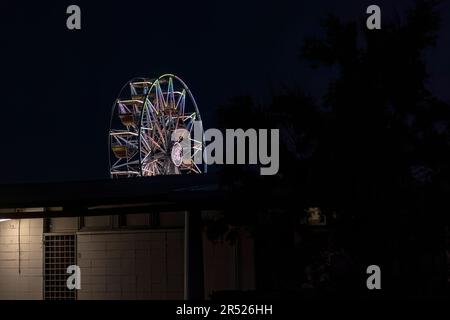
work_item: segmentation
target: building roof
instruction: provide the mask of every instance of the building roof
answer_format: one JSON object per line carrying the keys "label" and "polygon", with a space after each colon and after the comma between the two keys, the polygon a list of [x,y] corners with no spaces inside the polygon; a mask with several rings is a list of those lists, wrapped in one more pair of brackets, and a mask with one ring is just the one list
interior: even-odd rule
{"label": "building roof", "polygon": [[121,179],[107,179],[103,180],[41,183],[0,185],[0,218],[33,218],[75,216],[108,215],[139,213],[185,211],[214,210],[230,210],[234,212],[255,212],[260,209],[267,209],[294,208],[300,205],[312,205],[316,203],[306,189],[289,189],[276,187],[276,178],[272,176],[247,176],[239,175],[235,176],[222,173],[220,174],[174,175]]}
{"label": "building roof", "polygon": [[[0,218],[23,217],[62,216],[105,214],[111,214],[111,210],[117,213],[118,209],[122,211],[141,211],[146,207],[146,212],[153,210],[189,210],[203,206],[209,206],[201,200],[217,198],[224,194],[219,191],[218,176],[203,173],[202,175],[186,175],[162,176],[122,179],[115,179],[87,181],[17,184],[0,185]],[[43,212],[32,208],[49,208]],[[21,207],[23,210],[14,210]]]}

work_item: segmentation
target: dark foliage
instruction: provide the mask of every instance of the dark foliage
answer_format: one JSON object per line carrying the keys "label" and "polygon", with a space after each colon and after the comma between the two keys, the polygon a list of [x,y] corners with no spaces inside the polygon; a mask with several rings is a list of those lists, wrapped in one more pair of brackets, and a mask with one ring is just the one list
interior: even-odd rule
{"label": "dark foliage", "polygon": [[[386,272],[387,292],[392,294],[415,295],[443,295],[447,282],[445,256],[445,227],[448,223],[448,205],[445,200],[449,192],[450,134],[449,129],[450,105],[434,97],[426,86],[428,77],[424,51],[435,45],[440,23],[435,1],[419,1],[403,25],[390,24],[381,30],[369,31],[354,22],[343,23],[337,17],[329,16],[324,23],[326,34],[325,39],[309,38],[304,41],[301,58],[310,61],[312,66],[339,67],[339,77],[331,82],[321,105],[298,88],[289,89],[274,96],[268,106],[256,106],[249,97],[238,97],[222,108],[221,121],[223,128],[279,128],[281,139],[281,173],[266,185],[256,184],[261,188],[288,190],[298,194],[299,207],[280,213],[265,212],[265,219],[260,218],[263,213],[252,214],[252,219],[244,218],[240,221],[231,213],[225,213],[219,222],[224,225],[251,225],[256,228],[256,240],[265,248],[263,277],[273,278],[262,282],[262,287],[274,290],[290,290],[309,288],[320,294],[365,292],[365,266],[378,263]],[[305,215],[304,203],[311,203],[337,214],[329,215],[329,225],[322,231],[312,231],[299,223]],[[233,187],[245,186],[259,179],[244,167],[226,168],[226,176],[229,183],[242,182]],[[243,192],[252,192],[250,188],[242,188]]]}

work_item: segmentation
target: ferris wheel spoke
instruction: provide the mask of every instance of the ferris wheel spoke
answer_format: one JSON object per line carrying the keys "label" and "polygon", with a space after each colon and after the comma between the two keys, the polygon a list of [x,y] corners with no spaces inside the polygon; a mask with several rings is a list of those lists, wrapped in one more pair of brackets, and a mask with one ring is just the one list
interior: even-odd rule
{"label": "ferris wheel spoke", "polygon": [[137,145],[135,141],[130,141],[125,139],[121,137],[115,137],[118,139],[115,141],[121,145],[125,144],[126,145],[131,146],[129,147],[136,148],[137,146]]}
{"label": "ferris wheel spoke", "polygon": [[151,123],[151,121],[150,121],[152,118],[150,112],[151,108],[151,104],[149,101],[149,103],[145,108],[141,122],[141,126],[143,126],[150,127]]}
{"label": "ferris wheel spoke", "polygon": [[195,162],[193,162],[193,166],[195,167],[195,170],[192,166],[192,170],[197,173],[201,173],[201,171]]}
{"label": "ferris wheel spoke", "polygon": [[172,124],[173,120],[171,116],[170,112],[169,110],[169,114],[166,118],[164,122],[165,133],[166,132],[171,132],[172,130]]}
{"label": "ferris wheel spoke", "polygon": [[167,172],[167,158],[165,157],[161,159],[155,164],[158,166],[158,170],[164,174],[168,173]]}
{"label": "ferris wheel spoke", "polygon": [[159,110],[163,110],[165,105],[165,102],[164,95],[161,88],[160,83],[160,81],[157,81],[156,84],[156,96],[157,106]]}
{"label": "ferris wheel spoke", "polygon": [[155,165],[159,173],[160,174],[164,174],[166,173],[165,166],[165,160],[163,160],[155,162]]}
{"label": "ferris wheel spoke", "polygon": [[[147,167],[143,168],[144,175],[146,175],[150,176],[154,175],[154,172],[150,166],[145,166]],[[148,174],[145,174],[146,173]]]}
{"label": "ferris wheel spoke", "polygon": [[194,151],[191,157],[193,159],[195,159],[195,157],[199,151],[202,151],[202,147],[201,145],[197,147],[194,145],[193,149]]}
{"label": "ferris wheel spoke", "polygon": [[119,101],[117,101],[117,102],[119,109],[119,113],[123,114],[124,113],[131,113],[130,107],[129,109],[125,104],[124,104]]}
{"label": "ferris wheel spoke", "polygon": [[116,167],[121,161],[123,159],[118,159],[112,166],[112,167]]}
{"label": "ferris wheel spoke", "polygon": [[154,124],[159,135],[161,139],[161,141],[165,148],[167,148],[167,143],[165,135],[163,133],[164,123],[162,127],[158,119],[154,119],[156,120],[152,123]]}
{"label": "ferris wheel spoke", "polygon": [[167,105],[171,108],[173,109],[175,106],[175,99],[174,95],[173,82],[172,77],[170,77],[169,80],[167,92]]}
{"label": "ferris wheel spoke", "polygon": [[201,171],[198,167],[194,162],[190,163],[193,165],[189,165],[183,164],[183,169],[185,169],[195,173],[201,173]]}
{"label": "ferris wheel spoke", "polygon": [[134,87],[132,82],[129,83],[131,95],[134,96],[132,95],[137,95],[137,92],[135,87]]}
{"label": "ferris wheel spoke", "polygon": [[175,109],[176,110],[178,110],[178,113],[176,117],[176,121],[175,130],[177,130],[180,122],[180,119],[183,119],[184,114],[185,96],[186,90],[185,92],[184,88],[176,104]]}
{"label": "ferris wheel spoke", "polygon": [[144,162],[145,159],[151,155],[152,150],[147,148],[148,147],[145,147],[141,148],[141,158],[144,157],[144,159],[142,161]]}
{"label": "ferris wheel spoke", "polygon": [[144,159],[143,157],[142,163],[148,164],[147,163],[148,159],[151,155],[151,154],[149,151],[146,155],[144,152]]}
{"label": "ferris wheel spoke", "polygon": [[196,118],[196,113],[194,112],[189,115],[190,116],[185,116],[183,117],[183,121],[188,129],[191,130],[194,122]]}
{"label": "ferris wheel spoke", "polygon": [[193,124],[193,120],[192,120],[193,118],[191,117],[191,121],[189,122],[187,126],[189,129],[190,136],[192,134]]}
{"label": "ferris wheel spoke", "polygon": [[149,172],[151,176],[152,175],[154,174],[154,169],[153,167],[154,163],[152,162],[150,162],[146,164],[145,165],[143,170]]}
{"label": "ferris wheel spoke", "polygon": [[147,120],[152,119],[156,118],[153,116],[158,114],[158,112],[157,110],[151,101],[147,100],[148,106],[147,104],[146,110]]}
{"label": "ferris wheel spoke", "polygon": [[113,168],[118,169],[126,166],[129,167],[127,166],[138,164],[138,161],[132,161],[134,162],[129,162],[119,165],[118,165]]}
{"label": "ferris wheel spoke", "polygon": [[164,172],[165,171],[161,171],[161,165],[159,161],[157,161],[153,163],[153,167],[155,172],[158,174],[163,174]]}
{"label": "ferris wheel spoke", "polygon": [[189,137],[188,137],[184,139],[187,139],[186,145],[189,145],[192,152],[190,157],[192,161],[195,157],[197,153],[203,149],[203,143],[196,140]]}
{"label": "ferris wheel spoke", "polygon": [[[114,163],[112,167],[115,168],[119,167],[123,165],[123,161],[121,161],[125,159],[120,159]],[[126,165],[126,160],[125,163]]]}
{"label": "ferris wheel spoke", "polygon": [[150,137],[147,135],[143,135],[143,139],[140,140],[143,142],[143,145],[146,150],[146,151],[150,152],[152,150],[150,145],[148,144],[147,139],[148,138]]}
{"label": "ferris wheel spoke", "polygon": [[141,162],[148,166],[149,165],[156,162],[160,161],[163,156],[157,154],[149,153],[148,153]]}
{"label": "ferris wheel spoke", "polygon": [[[110,172],[112,177],[151,176],[169,174],[194,174],[203,172],[203,166],[194,162],[202,151],[203,143],[202,138],[191,139],[195,121],[199,116],[197,106],[193,97],[184,82],[176,76],[167,74],[153,80],[142,78],[134,78],[123,87],[114,104],[113,114],[117,117],[112,119],[110,130],[111,155],[116,158],[110,160]],[[178,143],[188,142],[189,155],[185,152],[187,159],[183,159],[183,151],[175,149],[176,143],[171,141],[173,133]],[[178,129],[186,130],[178,132]]]}
{"label": "ferris wheel spoke", "polygon": [[186,90],[184,89],[183,89],[180,95],[176,104],[175,109],[177,109],[181,111],[180,114],[184,114],[185,98],[186,94]]}
{"label": "ferris wheel spoke", "polygon": [[148,171],[150,174],[148,175],[156,175],[155,168],[154,169],[154,164],[150,164],[152,165],[149,165]]}
{"label": "ferris wheel spoke", "polygon": [[201,148],[202,142],[194,139],[193,138],[189,138],[190,140],[190,141],[194,143],[194,147],[192,148],[196,148],[196,146],[200,145],[200,149]]}
{"label": "ferris wheel spoke", "polygon": [[[143,173],[144,172],[150,173],[147,175],[152,175],[152,173],[150,169],[150,165],[149,164],[145,164],[143,168],[142,169]],[[144,175],[146,175],[145,173]]]}
{"label": "ferris wheel spoke", "polygon": [[151,143],[155,145],[155,146],[163,152],[166,153],[166,150],[157,143],[153,138],[149,136],[150,137],[148,137]]}

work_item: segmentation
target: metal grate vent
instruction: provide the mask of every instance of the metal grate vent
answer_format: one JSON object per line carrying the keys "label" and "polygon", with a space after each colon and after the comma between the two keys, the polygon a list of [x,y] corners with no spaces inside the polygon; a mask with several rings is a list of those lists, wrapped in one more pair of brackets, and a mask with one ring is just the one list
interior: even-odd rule
{"label": "metal grate vent", "polygon": [[67,287],[67,279],[71,275],[66,273],[69,266],[76,264],[76,235],[68,235],[44,234],[44,300],[76,300],[76,290],[69,290]]}

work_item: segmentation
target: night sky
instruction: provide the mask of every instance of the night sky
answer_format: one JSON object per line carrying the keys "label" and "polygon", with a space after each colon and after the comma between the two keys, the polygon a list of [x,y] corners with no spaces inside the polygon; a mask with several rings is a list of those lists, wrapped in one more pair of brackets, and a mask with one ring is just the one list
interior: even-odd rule
{"label": "night sky", "polygon": [[[250,94],[257,101],[265,101],[273,90],[277,90],[284,84],[299,86],[319,99],[333,73],[328,70],[314,70],[298,58],[304,36],[322,34],[320,23],[331,12],[346,20],[355,19],[364,23],[367,16],[365,12],[368,5],[377,4],[381,7],[383,23],[392,18],[396,10],[401,18],[414,1],[338,1],[332,0],[298,1],[222,1],[218,2],[176,1],[56,1],[24,2],[1,0],[0,5],[0,63],[1,121],[0,132],[2,136],[0,183],[99,179],[109,177],[107,140],[111,107],[122,85],[133,76],[155,77],[165,73],[176,73],[187,83],[196,98],[206,128],[214,125],[215,109],[235,95]],[[440,5],[443,21],[437,48],[427,53],[430,75],[429,88],[438,97],[450,102],[450,2]],[[82,31],[69,31],[66,27],[66,7],[71,4],[80,5],[82,13]]]}

